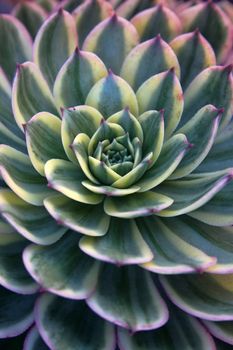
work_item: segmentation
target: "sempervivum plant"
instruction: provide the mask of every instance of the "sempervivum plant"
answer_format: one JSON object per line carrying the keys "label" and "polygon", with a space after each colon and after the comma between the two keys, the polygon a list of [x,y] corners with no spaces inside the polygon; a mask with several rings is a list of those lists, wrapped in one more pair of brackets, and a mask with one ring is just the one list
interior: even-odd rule
{"label": "sempervivum plant", "polygon": [[[33,46],[31,38],[24,26],[13,16],[4,15],[0,16],[0,139],[0,163],[1,175],[0,208],[2,217],[0,224],[0,338],[12,338],[0,341],[0,345],[7,349],[42,350],[166,350],[194,350],[231,349],[233,342],[233,148],[232,99],[233,93],[231,65],[216,65],[216,54],[220,63],[229,54],[232,29],[227,15],[212,3],[211,21],[217,15],[219,26],[226,35],[210,44],[198,29],[181,35],[181,23],[177,16],[165,7],[157,6],[149,8],[155,14],[149,17],[147,12],[140,12],[130,21],[114,13],[110,3],[98,0],[84,2],[71,14],[61,9],[44,20],[46,12],[35,4],[28,5],[27,27],[35,39]],[[39,8],[43,24],[37,33],[36,15]],[[158,27],[154,16],[159,12],[165,15]],[[214,25],[209,33],[213,41]],[[19,8],[14,11],[25,18]]]}

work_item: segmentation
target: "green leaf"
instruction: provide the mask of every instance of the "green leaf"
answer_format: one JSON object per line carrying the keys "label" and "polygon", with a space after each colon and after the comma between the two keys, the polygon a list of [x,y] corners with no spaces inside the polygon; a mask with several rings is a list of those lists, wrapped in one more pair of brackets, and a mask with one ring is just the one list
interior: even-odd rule
{"label": "green leaf", "polygon": [[127,188],[136,183],[139,179],[143,178],[143,176],[149,167],[152,161],[153,154],[152,152],[147,155],[147,156],[143,158],[141,162],[137,165],[130,171],[128,173],[121,177],[112,184],[113,187],[120,188]]}
{"label": "green leaf", "polygon": [[47,15],[43,8],[36,3],[29,2],[26,2],[22,3],[18,3],[18,5],[13,9],[12,14],[21,21],[24,25],[33,38],[35,38],[36,35],[38,30],[47,17]]}
{"label": "green leaf", "polygon": [[55,2],[56,0],[37,0],[37,2],[45,11],[50,12],[51,12],[56,4],[56,2]]}
{"label": "green leaf", "polygon": [[207,274],[205,273],[201,275],[195,274],[167,276],[159,276],[160,280],[169,298],[181,309],[190,314],[205,320],[222,321],[233,320],[233,307],[232,303],[233,297],[233,275],[231,274],[220,275],[214,274]]}
{"label": "green leaf", "polygon": [[128,188],[124,189],[116,188],[110,186],[98,185],[93,184],[92,182],[88,180],[83,180],[85,181],[82,181],[83,186],[95,193],[103,194],[107,196],[115,196],[119,197],[126,196],[128,195],[139,191],[140,187],[135,186]]}
{"label": "green leaf", "polygon": [[137,117],[138,115],[138,105],[136,97],[132,89],[128,83],[118,76],[115,75],[110,71],[107,77],[104,78],[97,82],[90,91],[85,102],[86,104],[95,108],[102,113],[105,119],[106,119],[115,113],[120,111],[126,107],[128,107],[130,112]]}
{"label": "green leaf", "polygon": [[30,160],[28,156],[10,147],[5,145],[0,145],[0,162],[1,174],[4,180],[11,189],[20,197],[24,200],[34,205],[39,206],[43,204],[43,200],[51,193],[51,189],[48,188],[46,180],[38,174],[32,166]]}
{"label": "green leaf", "polygon": [[87,304],[98,314],[103,318],[117,325],[134,332],[144,330],[149,330],[161,327],[167,322],[168,316],[168,312],[166,307],[157,290],[149,273],[135,266],[126,266],[119,268],[109,264],[104,264],[100,274],[99,282],[95,291],[87,301]]}
{"label": "green leaf", "polygon": [[89,32],[105,19],[109,17],[113,12],[112,6],[107,1],[97,0],[92,1],[87,1],[84,3],[80,5],[74,10],[73,14],[79,36],[79,40],[80,46],[82,45]]}
{"label": "green leaf", "polygon": [[180,120],[183,110],[183,94],[181,86],[178,79],[175,74],[174,69],[171,69],[166,72],[159,73],[153,76],[144,82],[137,91],[136,96],[138,101],[139,109],[139,113],[141,114],[150,110],[164,110],[165,133],[165,137],[168,138],[173,132],[176,128]]}
{"label": "green leaf", "polygon": [[112,263],[113,263],[119,266],[123,265],[144,263],[150,261],[153,257],[153,256],[148,246],[143,239],[134,221],[132,220],[124,220],[112,218],[110,224],[107,234],[105,236],[98,238],[88,237],[84,237],[81,239],[79,244],[81,249],[87,254],[97,259]]}
{"label": "green leaf", "polygon": [[43,176],[45,175],[44,167],[46,162],[50,159],[55,158],[60,158],[67,159],[66,155],[62,146],[61,133],[61,120],[54,115],[46,112],[40,112],[30,119],[25,128],[26,130],[26,135],[27,147],[30,159],[35,169]]}
{"label": "green leaf", "polygon": [[76,201],[88,204],[98,204],[103,200],[103,196],[95,193],[91,192],[82,185],[82,180],[84,180],[85,176],[82,171],[78,164],[74,164],[68,161],[60,159],[51,159],[46,163],[45,168],[45,173],[50,187],[54,188],[55,190],[60,192],[66,196]]}
{"label": "green leaf", "polygon": [[208,67],[216,64],[216,60],[214,52],[211,46],[208,41],[204,38],[198,30],[191,33],[183,34],[177,37],[169,44],[174,51],[179,61],[181,69],[181,76],[180,80],[183,88],[186,89],[193,79],[203,70]]}
{"label": "green leaf", "polygon": [[145,193],[137,193],[127,196],[123,198],[113,197],[109,197],[105,199],[104,204],[104,210],[108,215],[117,217],[122,218],[134,218],[136,217],[152,215],[168,207],[173,203],[172,199],[166,196],[160,195],[154,192],[149,191]]}
{"label": "green leaf", "polygon": [[194,30],[198,28],[211,45],[215,51],[218,61],[222,62],[231,48],[232,46],[232,40],[231,23],[229,19],[225,13],[216,5],[212,2],[205,3],[201,3],[195,6],[188,8],[182,12],[180,16],[184,31],[187,32]]}
{"label": "green leaf", "polygon": [[139,192],[144,192],[153,188],[157,186],[161,183],[172,174],[184,156],[188,148],[188,144],[186,136],[182,134],[177,134],[169,139],[164,145],[160,154],[157,160],[151,168],[146,172],[141,180],[136,183],[136,186],[139,186],[140,188]]}
{"label": "green leaf", "polygon": [[2,67],[8,78],[8,79],[12,81],[16,70],[16,64],[21,63],[32,58],[32,42],[30,37],[25,27],[21,23],[21,22],[12,16],[5,14],[1,14],[0,21],[0,66]]}
{"label": "green leaf", "polygon": [[101,236],[106,234],[109,225],[110,219],[104,212],[102,205],[89,205],[73,201],[62,195],[58,194],[47,198],[44,202],[45,207],[53,218],[59,222],[76,231],[83,234],[93,236]]}
{"label": "green leaf", "polygon": [[66,235],[53,245],[46,247],[35,245],[31,245],[26,248],[23,253],[23,261],[28,271],[35,280],[47,290],[54,294],[56,294],[71,299],[84,299],[92,293],[97,283],[97,279],[99,270],[99,263],[82,252],[78,247],[80,236],[75,232],[68,231]]}
{"label": "green leaf", "polygon": [[123,64],[120,75],[136,90],[149,78],[156,74],[174,67],[177,77],[180,73],[180,69],[178,61],[173,51],[167,43],[161,39],[159,34],[156,38],[149,40],[138,45],[132,50],[126,58]]}
{"label": "green leaf", "polygon": [[37,113],[43,111],[50,112],[54,114],[59,114],[55,106],[52,95],[47,84],[38,67],[34,63],[30,62],[26,62],[18,66],[17,74],[16,74],[13,86],[12,99],[12,105],[15,119],[19,127],[23,130],[23,125],[32,117]]}
{"label": "green leaf", "polygon": [[[137,219],[137,224],[140,232],[152,251],[154,256],[153,260],[142,265],[143,268],[156,273],[169,274],[185,273],[190,272],[195,272],[200,270],[204,270],[216,263],[216,258],[205,253],[202,248],[201,244],[197,245],[190,241],[189,236],[185,233],[190,232],[191,228],[183,226],[177,219],[172,221],[167,219],[162,220],[154,216]],[[202,240],[199,237],[198,232],[194,231],[195,236],[197,236],[196,240]]]}
{"label": "green leaf", "polygon": [[14,132],[9,130],[0,120],[0,136],[1,144],[7,145],[12,147],[17,150],[24,153],[27,153],[27,149],[25,143],[25,141],[20,138],[17,136],[16,136]]}
{"label": "green leaf", "polygon": [[104,163],[104,162],[89,156],[88,161],[91,172],[100,183],[106,185],[113,185],[117,180],[121,179],[121,176]]}
{"label": "green leaf", "polygon": [[38,286],[28,273],[25,268],[22,261],[22,250],[24,249],[28,242],[21,237],[10,225],[1,220],[0,223],[0,284],[6,288],[14,292],[21,294],[33,294],[38,290]]}
{"label": "green leaf", "polygon": [[73,17],[67,12],[61,9],[58,12],[52,15],[44,22],[37,35],[35,40],[34,47],[34,59],[36,64],[38,65],[49,84],[50,87],[52,87],[55,80],[56,76],[60,69],[63,64],[72,53],[77,45],[77,36],[75,24]]}
{"label": "green leaf", "polygon": [[190,175],[183,179],[171,181],[167,181],[156,188],[157,192],[167,196],[171,197],[174,201],[170,208],[166,209],[156,215],[167,217],[177,216],[183,214],[188,213],[203,206],[203,205],[209,201],[220,191],[232,180],[232,170],[228,170],[226,171],[221,171],[212,173],[204,174]]}
{"label": "green leaf", "polygon": [[133,335],[121,328],[118,328],[118,342],[120,349],[135,350],[146,350],[150,349],[157,350],[168,350],[170,349],[175,350],[186,349],[211,350],[215,349],[214,341],[199,321],[183,312],[171,305],[169,305],[169,321],[162,327],[160,329],[148,332],[139,332]]}
{"label": "green leaf", "polygon": [[143,131],[138,120],[131,114],[128,108],[125,108],[125,109],[121,111],[114,114],[108,118],[108,123],[114,123],[118,124],[123,128],[125,132],[129,134],[129,137],[132,141],[134,137],[136,137],[141,141],[139,142],[143,143]]}
{"label": "green leaf", "polygon": [[88,151],[89,155],[93,155],[99,143],[99,142],[106,141],[112,142],[116,137],[122,136],[126,135],[124,130],[121,126],[114,123],[109,123],[102,119],[99,127],[96,132],[92,135],[90,142],[88,146]]}
{"label": "green leaf", "polygon": [[37,244],[46,245],[52,244],[62,237],[62,236],[67,230],[68,228],[62,227],[55,222],[43,207],[37,207],[33,205],[29,204],[18,197],[12,191],[5,189],[1,189],[0,194],[0,211],[2,215],[21,235],[25,237],[29,240]]}
{"label": "green leaf", "polygon": [[[11,134],[12,135],[8,138],[12,138],[12,142],[16,141],[15,143],[21,144],[22,147],[24,143],[23,137],[23,134],[16,124],[12,110],[11,93],[12,95],[11,86],[11,85],[4,72],[0,67],[0,123],[2,124],[3,128],[8,129],[8,133]],[[1,137],[1,143],[5,143],[4,142]],[[4,134],[7,134],[7,132],[4,130]],[[20,145],[18,145],[19,149]]]}
{"label": "green leaf", "polygon": [[73,150],[69,146],[73,143],[76,136],[81,133],[86,134],[85,138],[86,137],[92,137],[100,125],[102,119],[102,115],[95,109],[91,107],[87,106],[77,106],[77,107],[65,110],[64,110],[63,114],[62,123],[62,138],[63,146],[67,155],[71,161],[77,163],[77,159],[74,154]]}
{"label": "green leaf", "polygon": [[1,314],[0,323],[0,338],[5,338],[17,336],[25,331],[30,327],[34,320],[33,306],[37,295],[22,295],[14,293],[0,286],[0,316]]}
{"label": "green leaf", "polygon": [[118,15],[123,17],[129,19],[136,14],[139,13],[145,9],[146,9],[154,5],[154,3],[149,0],[144,0],[143,2],[140,0],[122,0],[110,0],[112,4],[116,9],[116,11]]}
{"label": "green leaf", "polygon": [[92,174],[89,167],[88,154],[88,148],[90,141],[90,139],[86,134],[82,133],[83,134],[78,134],[73,143],[72,144],[72,149],[74,152],[78,160],[80,166],[83,172],[90,181],[96,184],[100,184],[97,180]]}
{"label": "green leaf", "polygon": [[229,176],[229,180],[225,187],[220,190],[214,197],[199,209],[189,213],[189,215],[201,221],[210,225],[218,226],[223,227],[221,226],[226,226],[233,225],[233,206],[232,202],[233,184],[230,180],[232,179],[232,172]]}
{"label": "green leaf", "polygon": [[189,174],[199,166],[205,158],[210,150],[215,140],[217,134],[218,128],[223,111],[217,109],[211,105],[207,105],[199,110],[182,128],[176,132],[185,134],[191,146],[189,150],[184,157],[174,172],[170,175],[169,179],[178,179],[183,177]]}
{"label": "green leaf", "polygon": [[94,54],[89,52],[81,51],[77,48],[71,57],[66,61],[60,70],[57,76],[54,86],[54,94],[56,102],[59,107],[69,107],[79,105],[83,105],[88,94],[93,85],[99,80],[107,75],[107,70],[105,66],[101,60]]}
{"label": "green leaf", "polygon": [[181,23],[179,19],[176,14],[167,7],[163,6],[161,2],[159,5],[143,11],[141,11],[137,14],[131,19],[131,23],[135,26],[139,34],[140,40],[142,42],[146,41],[146,40],[154,38],[156,35],[160,34],[165,41],[169,41],[178,35],[181,31]]}
{"label": "green leaf", "polygon": [[51,294],[44,294],[39,300],[37,307],[37,312],[38,318],[36,322],[43,339],[50,348],[55,348],[58,350],[112,350],[115,346],[115,338],[114,329],[112,325],[98,317],[95,313],[91,312],[84,302],[78,302],[74,300],[70,300],[54,296]]}
{"label": "green leaf", "polygon": [[208,330],[211,334],[217,338],[222,340],[227,343],[233,345],[233,323],[228,321],[222,322],[203,321]]}
{"label": "green leaf", "polygon": [[145,136],[142,146],[142,152],[144,156],[152,151],[153,155],[150,166],[151,168],[159,156],[160,153],[162,149],[164,138],[164,112],[162,111],[159,112],[154,110],[155,111],[150,111],[146,112],[141,115],[140,115],[138,119],[142,129]]}
{"label": "green leaf", "polygon": [[223,129],[229,122],[232,116],[232,105],[233,87],[231,73],[232,68],[229,66],[224,67],[220,66],[213,66],[202,71],[192,82],[189,86],[184,95],[184,99],[185,103],[184,108],[183,117],[181,121],[182,125],[189,121],[192,116],[202,107],[208,104],[212,104],[217,108],[224,108],[224,111],[221,122],[221,129]]}
{"label": "green leaf", "polygon": [[134,26],[129,22],[123,18],[119,17],[114,13],[110,18],[108,18],[97,25],[90,33],[85,40],[83,46],[83,50],[90,51],[96,53],[98,57],[100,57],[108,69],[111,69],[115,74],[119,74],[123,62],[125,58],[132,48],[136,46],[138,42],[138,35],[136,30]]}
{"label": "green leaf", "polygon": [[233,124],[231,121],[221,132],[217,138],[216,138],[215,142],[207,156],[195,171],[199,172],[205,172],[222,170],[228,168],[233,167],[233,159],[232,155],[233,143]]}
{"label": "green leaf", "polygon": [[49,348],[45,344],[42,339],[37,329],[37,327],[33,327],[27,334],[24,344],[24,350],[49,350]]}

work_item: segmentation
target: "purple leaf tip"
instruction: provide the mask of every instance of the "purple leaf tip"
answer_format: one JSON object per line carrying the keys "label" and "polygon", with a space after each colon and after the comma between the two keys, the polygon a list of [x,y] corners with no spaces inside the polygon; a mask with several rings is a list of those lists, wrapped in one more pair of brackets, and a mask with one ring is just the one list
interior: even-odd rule
{"label": "purple leaf tip", "polygon": [[27,123],[23,123],[22,126],[25,133],[26,133],[27,127]]}
{"label": "purple leaf tip", "polygon": [[118,18],[116,12],[113,12],[113,13],[110,19],[111,22],[114,23],[116,22]]}
{"label": "purple leaf tip", "polygon": [[62,16],[64,11],[62,7],[61,6],[58,10],[58,15],[61,16]]}

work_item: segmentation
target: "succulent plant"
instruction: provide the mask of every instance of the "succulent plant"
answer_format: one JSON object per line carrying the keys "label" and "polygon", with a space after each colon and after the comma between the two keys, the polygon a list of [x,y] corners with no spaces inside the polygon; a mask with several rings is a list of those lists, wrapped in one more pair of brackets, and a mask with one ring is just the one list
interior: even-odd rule
{"label": "succulent plant", "polygon": [[[41,0],[36,3],[23,3],[15,8],[12,15],[0,15],[0,162],[1,178],[0,203],[0,345],[6,349],[43,350],[130,350],[231,349],[233,342],[233,183],[232,66],[228,65],[232,42],[232,25],[230,19],[230,5],[199,4],[183,9],[178,16],[166,6],[154,5],[154,1],[65,1],[62,8],[57,9],[56,1]],[[207,17],[211,27],[204,25]]]}

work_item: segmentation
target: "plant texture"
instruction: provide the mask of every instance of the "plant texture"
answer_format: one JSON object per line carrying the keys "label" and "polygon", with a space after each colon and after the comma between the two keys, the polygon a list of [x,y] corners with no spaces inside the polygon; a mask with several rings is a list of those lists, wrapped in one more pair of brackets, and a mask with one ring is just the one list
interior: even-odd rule
{"label": "plant texture", "polygon": [[151,1],[64,1],[61,9],[55,1],[41,0],[36,3],[24,2],[15,8],[12,15],[0,15],[0,167],[1,172],[0,211],[0,346],[10,350],[117,350],[229,350],[233,344],[233,128],[232,120],[233,104],[232,67],[229,63],[232,49],[232,6],[225,2],[217,6],[210,2],[193,5],[179,5],[174,13],[175,3],[157,5]]}

